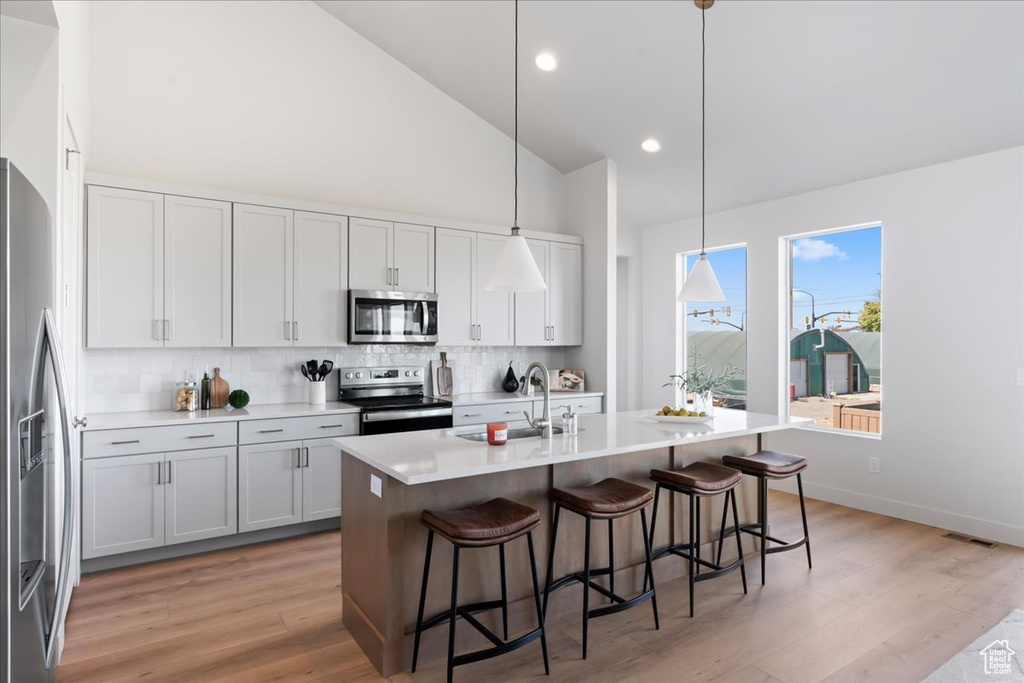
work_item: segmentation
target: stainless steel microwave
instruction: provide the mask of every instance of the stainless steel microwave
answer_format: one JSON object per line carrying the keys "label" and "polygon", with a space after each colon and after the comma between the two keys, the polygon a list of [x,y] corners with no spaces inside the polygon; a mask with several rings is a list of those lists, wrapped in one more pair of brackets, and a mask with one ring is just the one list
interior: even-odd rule
{"label": "stainless steel microwave", "polygon": [[349,305],[349,344],[373,343],[436,344],[438,340],[437,294],[378,290],[350,290]]}

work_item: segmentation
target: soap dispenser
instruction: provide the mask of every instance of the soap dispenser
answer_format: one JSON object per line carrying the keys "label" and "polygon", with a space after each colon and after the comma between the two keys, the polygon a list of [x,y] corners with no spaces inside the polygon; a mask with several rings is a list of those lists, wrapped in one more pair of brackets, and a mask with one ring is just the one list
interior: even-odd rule
{"label": "soap dispenser", "polygon": [[571,404],[562,407],[568,410],[562,416],[562,425],[563,435],[570,436],[578,434],[578,413],[575,413]]}

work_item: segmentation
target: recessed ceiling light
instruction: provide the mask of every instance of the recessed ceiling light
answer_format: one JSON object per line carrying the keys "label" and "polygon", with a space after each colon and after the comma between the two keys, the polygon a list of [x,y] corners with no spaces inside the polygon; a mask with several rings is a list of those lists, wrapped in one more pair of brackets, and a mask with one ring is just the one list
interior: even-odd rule
{"label": "recessed ceiling light", "polygon": [[656,139],[652,138],[648,138],[641,143],[641,148],[645,151],[650,153],[654,153],[660,151],[661,147],[660,143]]}
{"label": "recessed ceiling light", "polygon": [[554,71],[557,67],[557,61],[552,53],[546,52],[541,52],[535,59],[535,63],[537,67],[543,71]]}

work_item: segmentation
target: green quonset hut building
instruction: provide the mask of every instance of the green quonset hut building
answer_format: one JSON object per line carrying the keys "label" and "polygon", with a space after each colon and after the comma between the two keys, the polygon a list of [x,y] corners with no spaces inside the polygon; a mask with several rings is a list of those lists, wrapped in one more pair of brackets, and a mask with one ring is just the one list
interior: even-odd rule
{"label": "green quonset hut building", "polygon": [[833,392],[839,395],[868,391],[871,382],[867,365],[851,343],[838,334],[827,330],[815,329],[807,331],[793,331],[791,336],[790,369],[791,392],[794,397],[827,395]]}

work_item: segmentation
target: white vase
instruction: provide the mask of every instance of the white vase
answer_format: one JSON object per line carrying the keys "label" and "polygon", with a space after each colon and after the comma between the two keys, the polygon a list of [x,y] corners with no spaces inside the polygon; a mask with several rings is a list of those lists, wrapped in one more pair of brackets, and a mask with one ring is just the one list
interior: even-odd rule
{"label": "white vase", "polygon": [[324,405],[326,402],[326,383],[323,381],[310,381],[308,384],[308,402],[312,405]]}

